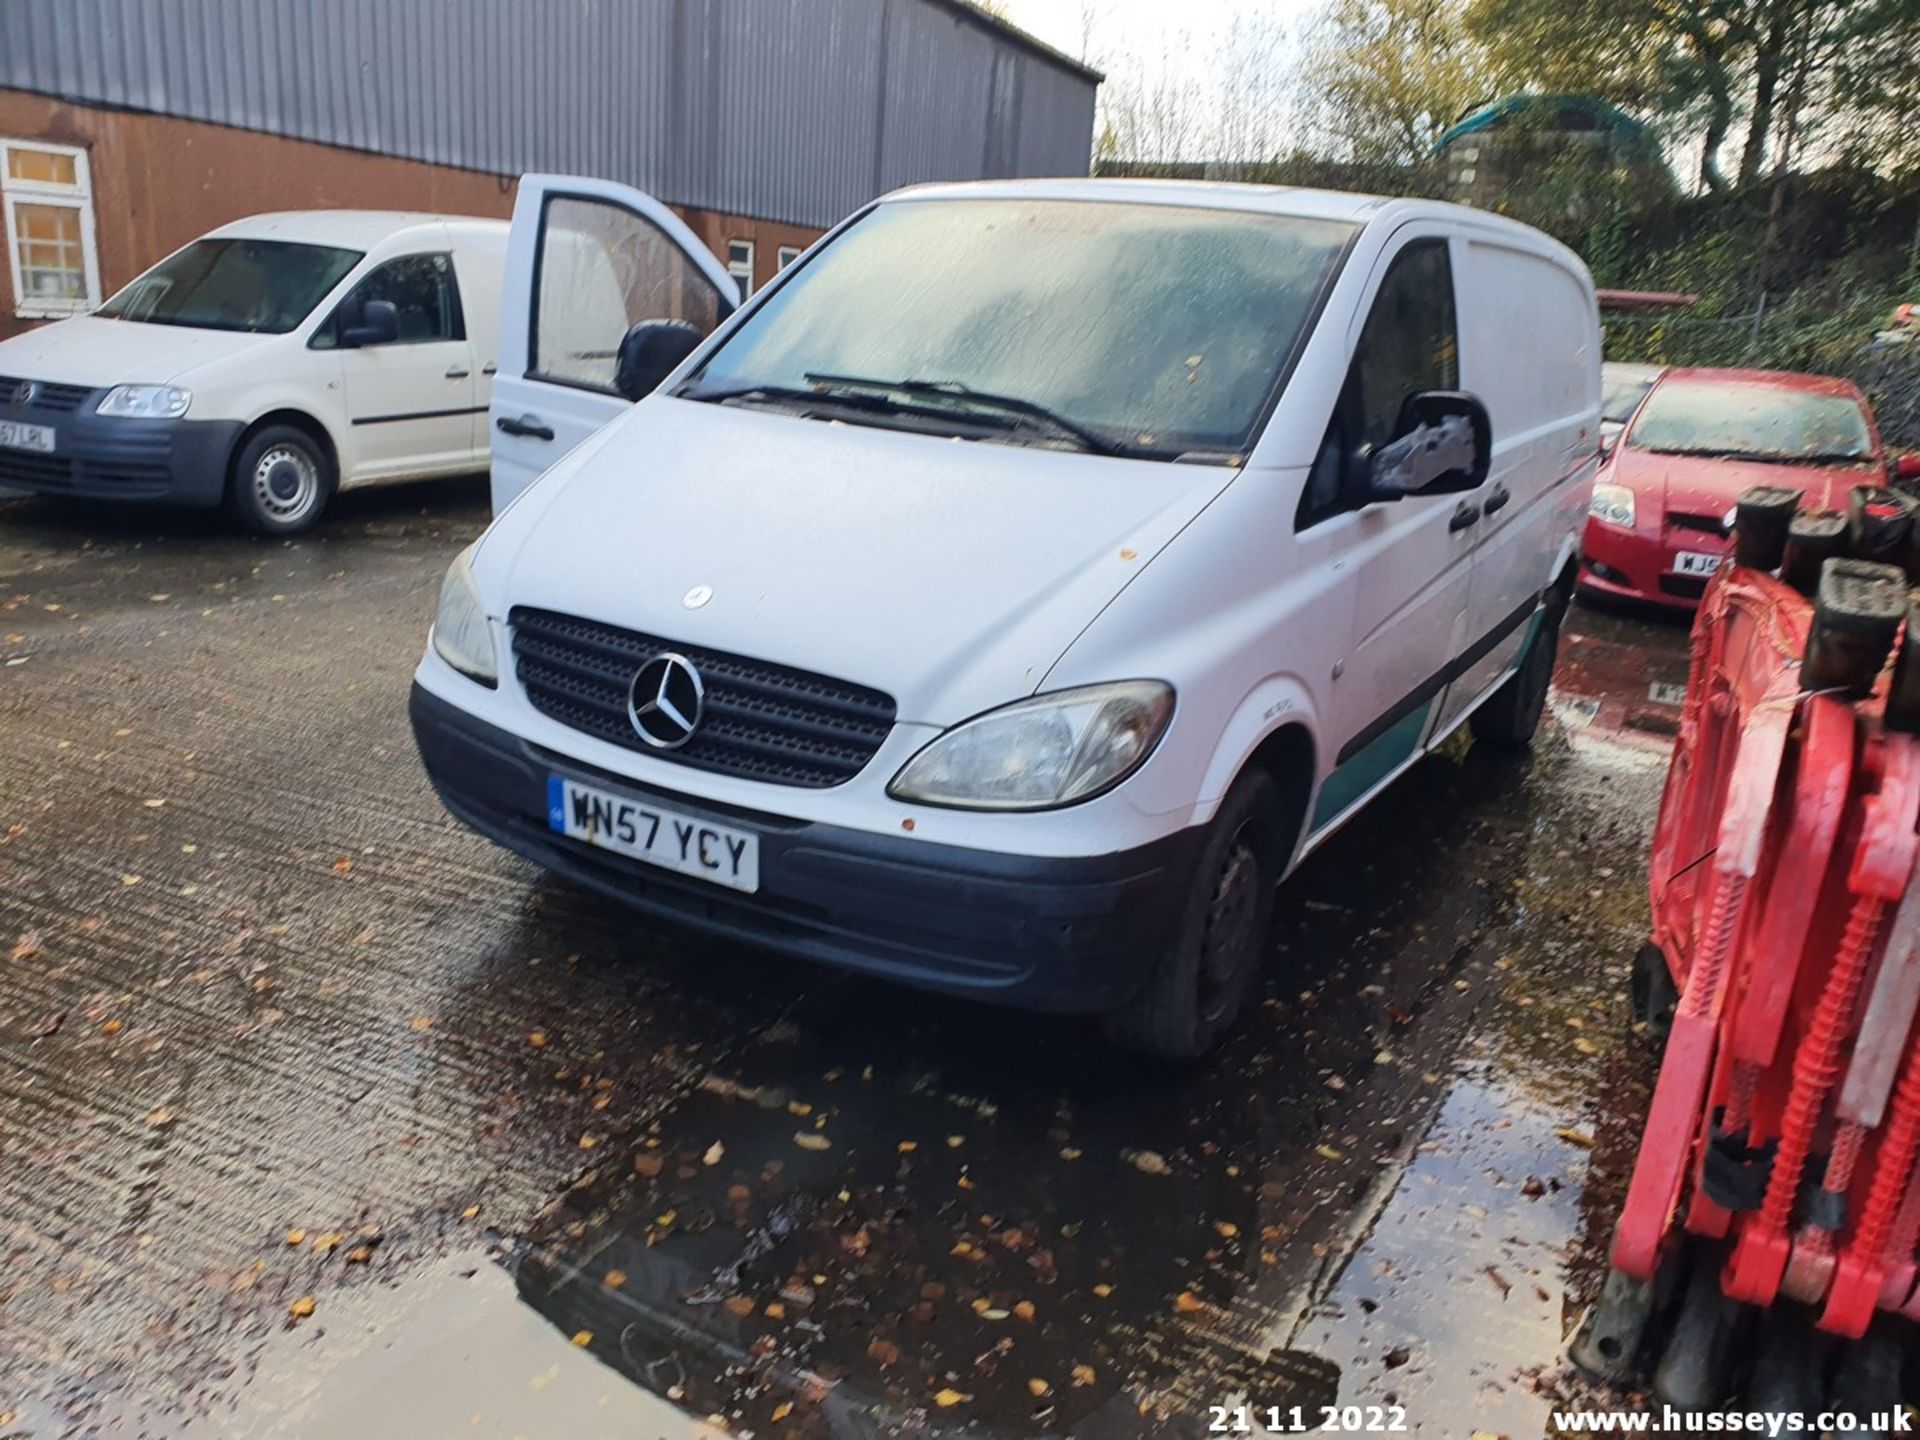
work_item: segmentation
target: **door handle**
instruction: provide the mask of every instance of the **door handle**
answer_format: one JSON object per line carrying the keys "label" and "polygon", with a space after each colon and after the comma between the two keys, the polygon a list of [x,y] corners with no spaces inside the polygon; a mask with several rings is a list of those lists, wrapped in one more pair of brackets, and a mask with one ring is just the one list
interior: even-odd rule
{"label": "door handle", "polygon": [[494,376],[497,372],[497,363],[490,362],[483,366],[482,374],[486,376]]}
{"label": "door handle", "polygon": [[1450,533],[1462,531],[1477,523],[1481,517],[1482,511],[1479,505],[1463,501],[1455,509],[1450,519],[1448,528]]}
{"label": "door handle", "polygon": [[1497,485],[1484,503],[1484,514],[1490,517],[1508,504],[1512,498],[1509,490],[1503,485]]}
{"label": "door handle", "polygon": [[555,432],[537,416],[527,414],[517,418],[502,416],[495,421],[497,430],[509,435],[533,438],[544,441],[552,441],[555,437]]}
{"label": "door handle", "polygon": [[445,378],[450,380],[466,378],[471,374],[470,369],[456,365],[448,368],[445,372]]}

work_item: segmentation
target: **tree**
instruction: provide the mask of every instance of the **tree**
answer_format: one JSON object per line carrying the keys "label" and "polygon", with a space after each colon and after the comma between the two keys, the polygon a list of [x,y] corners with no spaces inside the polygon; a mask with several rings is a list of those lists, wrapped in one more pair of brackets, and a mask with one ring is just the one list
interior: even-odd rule
{"label": "tree", "polygon": [[1439,136],[1466,111],[1492,94],[1493,74],[1485,48],[1468,30],[1459,0],[1333,0],[1309,31],[1303,67],[1303,113],[1320,140],[1339,158],[1369,164],[1415,164],[1429,157]]}

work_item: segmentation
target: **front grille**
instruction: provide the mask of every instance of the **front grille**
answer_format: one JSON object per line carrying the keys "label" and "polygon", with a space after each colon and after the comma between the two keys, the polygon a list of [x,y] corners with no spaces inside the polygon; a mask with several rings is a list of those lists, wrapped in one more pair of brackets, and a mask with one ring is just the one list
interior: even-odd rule
{"label": "front grille", "polygon": [[[895,701],[878,690],[751,658],[698,648],[588,620],[517,606],[509,614],[517,677],[534,708],[570,727],[622,747],[704,770],[796,787],[825,788],[845,782],[865,766],[893,728]],[[704,715],[691,740],[677,750],[654,750],[635,733],[628,714],[629,686],[636,671],[651,658],[669,651],[685,656],[699,670],[705,689]]]}
{"label": "front grille", "polygon": [[1692,530],[1724,537],[1730,533],[1724,523],[1724,515],[1716,516],[1670,511],[1667,516],[1668,525],[1673,528]]}
{"label": "front grille", "polygon": [[1708,582],[1706,578],[1700,577],[1664,574],[1659,577],[1659,587],[1663,593],[1685,599],[1698,599],[1703,596]]}
{"label": "front grille", "polygon": [[[36,391],[26,407],[70,414],[77,409],[92,391],[91,387],[50,382],[36,382]],[[15,393],[21,385],[28,382],[23,378],[0,375],[0,404],[11,404]]]}
{"label": "front grille", "polygon": [[10,483],[35,487],[54,486],[64,487],[72,485],[73,463],[62,457],[9,449],[0,449],[0,484]]}

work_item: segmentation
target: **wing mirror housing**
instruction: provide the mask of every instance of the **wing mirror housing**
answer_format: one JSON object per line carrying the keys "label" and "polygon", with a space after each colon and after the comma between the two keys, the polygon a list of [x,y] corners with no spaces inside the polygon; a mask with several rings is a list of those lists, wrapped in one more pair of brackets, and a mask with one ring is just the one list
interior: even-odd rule
{"label": "wing mirror housing", "polygon": [[673,320],[648,320],[634,325],[623,338],[618,348],[614,387],[627,400],[637,402],[648,395],[692,353],[702,338],[700,332],[688,322]]}
{"label": "wing mirror housing", "polygon": [[1920,453],[1906,453],[1897,457],[1894,464],[1894,475],[1897,480],[1912,481],[1920,481]]}
{"label": "wing mirror housing", "polygon": [[374,299],[361,303],[357,322],[342,330],[339,342],[342,348],[360,348],[395,343],[399,338],[399,324],[397,307],[392,301]]}
{"label": "wing mirror housing", "polygon": [[1485,405],[1475,396],[1459,391],[1431,391],[1410,396],[1403,405],[1393,439],[1374,450],[1367,458],[1367,500],[1394,501],[1414,496],[1461,493],[1479,489],[1488,475],[1491,458],[1491,424]]}

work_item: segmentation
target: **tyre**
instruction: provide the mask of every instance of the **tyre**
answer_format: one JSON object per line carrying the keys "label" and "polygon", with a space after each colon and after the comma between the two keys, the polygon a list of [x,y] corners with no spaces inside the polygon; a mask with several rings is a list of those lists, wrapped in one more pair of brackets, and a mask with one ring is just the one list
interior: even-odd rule
{"label": "tyre", "polygon": [[308,431],[292,425],[270,425],[247,437],[236,454],[226,492],[226,509],[237,524],[258,535],[285,536],[300,533],[316,523],[332,498],[338,477],[328,451]]}
{"label": "tyre", "polygon": [[1469,722],[1474,739],[1502,749],[1523,750],[1530,746],[1542,716],[1557,655],[1558,633],[1567,602],[1563,590],[1549,591],[1524,659],[1511,677],[1471,715]]}
{"label": "tyre", "polygon": [[1105,1018],[1108,1038],[1120,1046],[1166,1061],[1192,1061],[1212,1049],[1236,1022],[1262,965],[1279,880],[1293,841],[1274,781],[1262,770],[1240,776],[1212,821],[1190,879],[1173,939],[1134,998]]}

